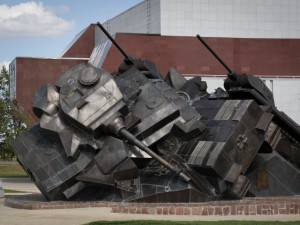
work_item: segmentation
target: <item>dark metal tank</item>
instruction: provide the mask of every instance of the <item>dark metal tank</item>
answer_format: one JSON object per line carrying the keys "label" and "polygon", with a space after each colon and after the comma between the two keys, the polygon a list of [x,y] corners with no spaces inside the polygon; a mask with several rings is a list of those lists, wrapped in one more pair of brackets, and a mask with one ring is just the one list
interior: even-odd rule
{"label": "dark metal tank", "polygon": [[[276,196],[300,194],[300,128],[289,117],[276,109],[272,94],[261,80],[252,76],[233,72],[218,58],[229,72],[225,85],[225,90],[218,88],[215,93],[207,94],[207,84],[198,77],[188,80],[172,67],[164,79],[154,64],[147,60],[135,59],[125,55],[125,61],[120,65],[119,72],[113,75],[99,68],[83,64],[75,66],[62,75],[55,85],[44,85],[37,90],[33,110],[40,119],[39,123],[12,142],[13,147],[18,159],[44,195],[50,200],[66,199],[151,202],[194,202],[224,199],[239,199],[245,196]],[[207,45],[199,35],[197,37]]]}

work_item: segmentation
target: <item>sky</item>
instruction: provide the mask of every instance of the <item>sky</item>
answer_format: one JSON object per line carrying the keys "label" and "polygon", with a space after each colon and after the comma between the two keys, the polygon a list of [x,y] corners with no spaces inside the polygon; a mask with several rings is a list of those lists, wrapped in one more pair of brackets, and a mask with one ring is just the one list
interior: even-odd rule
{"label": "sky", "polygon": [[108,20],[137,4],[143,1],[141,0],[65,0],[0,0],[0,69],[3,65],[7,66],[15,57],[59,57],[66,47],[73,39],[76,35],[90,24],[98,21],[102,23]]}

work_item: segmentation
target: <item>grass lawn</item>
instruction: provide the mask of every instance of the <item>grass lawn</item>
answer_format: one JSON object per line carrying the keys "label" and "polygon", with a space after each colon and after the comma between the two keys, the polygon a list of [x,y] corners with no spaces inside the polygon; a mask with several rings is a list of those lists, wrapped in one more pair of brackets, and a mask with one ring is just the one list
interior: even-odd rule
{"label": "grass lawn", "polygon": [[26,193],[28,192],[20,191],[12,190],[8,189],[4,189],[4,196],[2,197],[0,197],[1,200],[1,198],[5,198],[9,196],[11,195],[9,194],[13,194],[14,195],[16,193]]}
{"label": "grass lawn", "polygon": [[141,221],[106,221],[92,222],[86,225],[299,225],[300,221],[290,222],[280,222],[274,221],[270,222],[260,221],[212,221],[214,222],[206,221],[187,221],[189,222],[183,221],[145,221],[139,220]]}
{"label": "grass lawn", "polygon": [[11,190],[9,189],[4,189],[4,191],[6,194],[9,193],[7,194],[12,193],[28,193],[24,191]]}
{"label": "grass lawn", "polygon": [[0,178],[15,177],[27,177],[27,175],[26,173],[23,169],[19,164],[20,163],[14,162],[1,162],[0,165]]}

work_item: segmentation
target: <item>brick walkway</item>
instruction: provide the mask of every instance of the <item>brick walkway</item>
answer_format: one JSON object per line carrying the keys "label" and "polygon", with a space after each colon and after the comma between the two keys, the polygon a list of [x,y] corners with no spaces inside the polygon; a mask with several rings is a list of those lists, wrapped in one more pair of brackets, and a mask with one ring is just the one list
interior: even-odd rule
{"label": "brick walkway", "polygon": [[55,201],[49,202],[40,194],[29,194],[31,195],[11,196],[5,200],[5,205],[9,207],[23,209],[57,209],[80,208],[105,207],[110,207],[113,213],[134,214],[170,215],[182,215],[223,216],[246,215],[300,215],[300,196],[286,197],[258,198],[244,198],[243,200],[227,201],[219,201],[200,203],[192,203],[188,204],[184,203],[163,203],[159,204],[153,203],[118,203],[114,202],[92,201],[83,202],[73,201]]}

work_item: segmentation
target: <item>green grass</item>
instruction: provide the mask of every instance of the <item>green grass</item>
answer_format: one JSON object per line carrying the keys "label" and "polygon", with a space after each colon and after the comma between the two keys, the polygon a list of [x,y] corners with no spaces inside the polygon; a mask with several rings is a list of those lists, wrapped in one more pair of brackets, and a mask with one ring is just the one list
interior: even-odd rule
{"label": "green grass", "polygon": [[20,163],[2,162],[0,164],[0,178],[8,178],[23,177],[27,177],[27,175],[25,171],[23,169],[19,164]]}
{"label": "green grass", "polygon": [[10,193],[26,193],[28,192],[14,190],[8,189],[4,189],[4,192],[5,194]]}
{"label": "green grass", "polygon": [[88,223],[87,225],[299,225],[300,221],[288,222],[280,222],[274,221],[270,222],[260,221],[216,221],[212,222],[208,221],[187,221],[189,222],[183,221],[146,221],[141,220],[137,221],[101,221]]}
{"label": "green grass", "polygon": [[6,189],[4,189],[4,195],[5,196],[1,197],[0,198],[1,199],[5,198],[12,195],[9,194],[22,193],[28,193],[26,192],[21,191]]}

